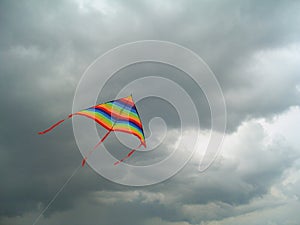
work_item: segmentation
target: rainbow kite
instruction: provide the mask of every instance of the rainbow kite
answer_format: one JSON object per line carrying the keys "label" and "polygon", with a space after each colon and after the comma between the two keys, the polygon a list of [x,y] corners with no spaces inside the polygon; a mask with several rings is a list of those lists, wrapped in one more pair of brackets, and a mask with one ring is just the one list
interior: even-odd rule
{"label": "rainbow kite", "polygon": [[82,161],[82,166],[84,166],[88,156],[103,142],[112,131],[116,131],[123,132],[134,135],[140,140],[140,144],[137,148],[130,151],[127,156],[120,160],[115,163],[116,165],[128,158],[139,148],[142,146],[146,147],[146,144],[142,124],[136,107],[134,103],[131,94],[130,96],[123,98],[111,101],[91,107],[75,113],[71,114],[65,119],[59,121],[44,131],[37,133],[40,134],[44,134],[50,131],[57,126],[63,122],[67,119],[75,115],[79,115],[84,116],[90,118],[94,120],[108,131],[104,136]]}

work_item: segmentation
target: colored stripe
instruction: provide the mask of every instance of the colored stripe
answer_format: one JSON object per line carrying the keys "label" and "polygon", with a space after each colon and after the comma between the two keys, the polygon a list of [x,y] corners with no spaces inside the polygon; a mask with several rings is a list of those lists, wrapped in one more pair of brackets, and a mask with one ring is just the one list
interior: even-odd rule
{"label": "colored stripe", "polygon": [[102,117],[105,121],[106,119],[106,124],[109,124],[109,122],[113,123],[117,122],[118,123],[124,123],[137,128],[138,129],[142,130],[141,124],[138,124],[125,117],[125,119],[120,119],[112,117],[106,112],[99,109],[88,109],[80,112],[86,113],[99,119],[99,121]]}
{"label": "colored stripe", "polygon": [[[111,112],[117,115],[120,115],[121,117],[120,113],[122,109],[123,108],[119,108],[119,106],[115,106],[104,104],[100,105],[98,105],[94,107],[90,107],[92,108],[96,108],[105,109],[109,112]],[[138,114],[136,110],[137,109],[133,110],[132,110],[128,112],[129,111],[125,110],[122,111],[122,115],[130,115],[130,117],[132,117],[139,121],[140,121]]]}
{"label": "colored stripe", "polygon": [[[131,125],[130,126],[128,122],[124,123],[120,123],[118,121],[113,129],[115,131],[121,131],[129,133],[134,132],[139,139],[144,139],[142,130],[139,128],[135,126]],[[104,123],[103,120],[100,120],[96,117],[95,117],[93,113],[88,113],[81,111],[74,114],[75,115],[82,115],[95,120],[98,123],[108,130],[110,130],[112,125],[112,123]]]}
{"label": "colored stripe", "polygon": [[134,133],[142,140],[144,140],[144,136],[142,130],[136,128],[131,126],[127,126],[126,124],[116,124],[113,130],[121,130],[130,132]]}
{"label": "colored stripe", "polygon": [[146,146],[145,140],[140,138],[140,136],[136,134],[126,130],[116,129],[114,129],[114,131],[127,133],[130,134],[134,135],[139,138],[143,145]]}
{"label": "colored stripe", "polygon": [[74,114],[75,115],[80,115],[85,116],[94,120],[99,124],[105,128],[105,129],[109,130],[111,128],[112,124],[105,123],[101,120],[100,120],[93,115],[86,113],[85,113],[81,111]]}
{"label": "colored stripe", "polygon": [[142,128],[141,126],[141,122],[139,121],[131,115],[126,116],[119,114],[113,113],[115,112],[110,112],[107,108],[103,107],[97,106],[97,108],[94,108],[90,110],[94,110],[99,113],[103,113],[112,118],[112,120],[118,121],[117,120],[129,121],[133,123],[134,123],[141,128]]}
{"label": "colored stripe", "polygon": [[142,133],[139,131],[133,128],[131,129],[129,129],[125,127],[119,126],[117,126],[112,129],[114,130],[118,130],[127,131],[133,133],[135,133],[140,139],[144,139]]}
{"label": "colored stripe", "polygon": [[119,110],[123,110],[132,111],[132,110],[136,111],[135,108],[130,106],[131,105],[123,104],[122,102],[118,102],[116,101],[112,103],[107,103],[110,104],[114,105],[114,107],[117,106],[121,109]]}
{"label": "colored stripe", "polygon": [[118,120],[116,126],[123,125],[132,127],[138,130],[142,133],[142,131],[141,127],[137,126],[136,124],[129,121]]}
{"label": "colored stripe", "polygon": [[92,116],[93,116],[99,120],[100,120],[104,123],[108,125],[107,126],[111,127],[115,121],[112,120],[109,116],[105,116],[104,114],[97,113],[89,111],[84,111],[84,113],[88,114]]}
{"label": "colored stripe", "polygon": [[[130,133],[136,136],[143,142],[144,142],[144,137],[143,130],[139,127],[134,124],[135,123],[131,123],[128,121],[117,121],[113,129],[115,131],[119,131],[127,133]],[[75,114],[80,115],[82,115],[87,117],[93,119],[107,130],[111,129],[112,125],[113,125],[113,121],[108,118],[110,118],[108,115],[104,116],[103,115],[99,113],[95,113],[95,111],[92,111],[84,110],[77,113]]]}
{"label": "colored stripe", "polygon": [[88,113],[94,114],[95,117],[99,118],[103,118],[110,121],[112,123],[116,122],[116,120],[110,116],[110,115],[103,111],[99,110],[92,109],[88,109],[84,111]]}
{"label": "colored stripe", "polygon": [[126,112],[129,113],[135,113],[136,115],[137,111],[135,107],[122,107],[122,105],[120,104],[110,103],[106,103],[108,104],[102,104],[104,105],[116,113],[120,113],[122,110],[122,113]]}

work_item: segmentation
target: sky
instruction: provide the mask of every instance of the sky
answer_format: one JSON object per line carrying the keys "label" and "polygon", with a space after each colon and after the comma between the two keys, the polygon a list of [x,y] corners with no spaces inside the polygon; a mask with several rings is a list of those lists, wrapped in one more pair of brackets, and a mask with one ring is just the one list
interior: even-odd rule
{"label": "sky", "polygon": [[[0,90],[1,112],[0,135],[0,225],[34,224],[38,216],[37,224],[50,225],[65,224],[184,225],[229,225],[240,224],[267,225],[299,225],[300,191],[300,141],[298,137],[300,120],[300,1],[239,1],[235,0],[213,1],[173,1],[169,0],[125,1],[68,0],[58,1],[12,1],[0,0]],[[74,137],[70,120],[47,136],[38,136],[37,132],[46,128],[52,123],[63,118],[71,112],[76,88],[86,68],[98,57],[119,45],[140,40],[162,40],[176,43],[192,50],[204,60],[216,76],[224,95],[227,113],[227,127],[220,154],[209,169],[201,173],[197,170],[203,144],[183,169],[166,181],[145,187],[124,186],[105,179],[88,167],[80,169],[60,193],[43,215],[39,216],[52,198],[81,162],[82,158]],[[126,68],[115,74],[105,86],[99,102],[112,99],[130,81],[143,77],[159,74],[175,81],[186,90],[196,104],[202,128],[193,125],[193,121],[187,122],[183,134],[189,136],[200,129],[203,142],[209,138],[208,131],[211,127],[210,111],[204,94],[182,72],[168,66],[152,63],[146,63]],[[168,129],[165,138],[150,157],[145,158],[140,153],[128,163],[147,164],[166,156],[172,149],[173,144],[179,137],[180,123],[172,105],[155,97],[136,102],[148,137],[152,131],[157,138],[163,133],[161,128],[157,131],[151,125],[151,118],[162,117],[155,124],[164,123]],[[119,145],[113,136],[106,142],[110,150]],[[169,92],[159,85],[151,87],[165,93]],[[136,95],[149,86],[145,85],[136,89]],[[121,157],[121,153],[111,150],[116,157]],[[87,125],[92,122],[84,120]]]}

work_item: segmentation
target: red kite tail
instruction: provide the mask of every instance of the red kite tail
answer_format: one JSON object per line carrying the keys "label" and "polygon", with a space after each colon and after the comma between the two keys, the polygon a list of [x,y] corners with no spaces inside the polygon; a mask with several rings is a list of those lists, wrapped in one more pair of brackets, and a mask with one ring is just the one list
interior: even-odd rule
{"label": "red kite tail", "polygon": [[110,129],[100,141],[94,146],[94,150],[105,140],[110,133],[111,133],[112,129]]}
{"label": "red kite tail", "polygon": [[82,161],[82,166],[83,168],[86,162],[87,158],[87,157],[84,157]]}
{"label": "red kite tail", "polygon": [[127,155],[128,156],[126,156],[120,160],[114,163],[114,165],[117,165],[127,159],[131,157],[133,153],[143,145],[142,142],[137,148],[130,151]]}
{"label": "red kite tail", "polygon": [[108,136],[111,132],[112,130],[111,128],[100,141],[95,145],[93,149],[88,152],[87,156],[83,158],[82,162],[82,166],[83,168],[85,164],[88,157],[88,156],[92,154],[95,149],[96,151],[96,149],[100,144],[104,142],[104,141]]}
{"label": "red kite tail", "polygon": [[57,126],[64,122],[65,120],[70,118],[74,115],[72,114],[71,114],[65,119],[61,120],[54,124],[52,126],[45,130],[37,133],[41,135],[42,135],[50,131],[56,127]]}

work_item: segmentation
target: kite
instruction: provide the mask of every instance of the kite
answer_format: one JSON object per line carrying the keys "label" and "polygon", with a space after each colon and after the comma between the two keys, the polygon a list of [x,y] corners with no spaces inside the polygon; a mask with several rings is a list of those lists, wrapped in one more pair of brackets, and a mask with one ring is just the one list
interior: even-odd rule
{"label": "kite", "polygon": [[82,163],[82,167],[84,166],[86,161],[88,157],[108,136],[112,131],[118,132],[122,132],[134,135],[140,140],[140,145],[136,148],[131,150],[127,155],[127,156],[118,161],[113,164],[116,165],[122,162],[126,159],[130,157],[134,152],[142,146],[146,147],[145,138],[142,123],[136,107],[131,94],[130,96],[111,101],[93,106],[75,113],[71,114],[65,119],[59,121],[44,131],[37,133],[42,135],[50,131],[54,128],[62,123],[66,120],[76,115],[84,116],[88,118],[92,119],[107,130],[107,132],[102,138],[88,154],[83,158]]}

